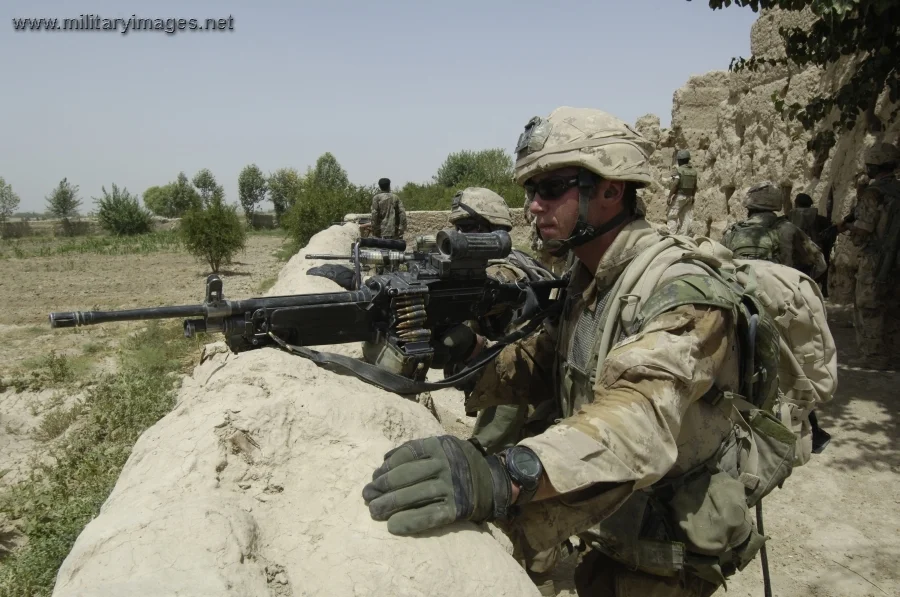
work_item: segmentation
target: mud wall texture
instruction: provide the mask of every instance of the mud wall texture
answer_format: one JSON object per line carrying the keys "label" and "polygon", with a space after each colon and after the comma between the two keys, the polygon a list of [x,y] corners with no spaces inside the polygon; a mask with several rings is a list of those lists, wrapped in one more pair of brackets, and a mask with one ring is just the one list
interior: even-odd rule
{"label": "mud wall texture", "polygon": [[[847,59],[827,70],[812,68],[797,72],[787,67],[767,67],[755,73],[734,73],[718,71],[692,77],[673,94],[672,128],[661,130],[659,118],[651,114],[638,119],[635,127],[658,144],[651,163],[659,181],[671,171],[675,151],[684,148],[691,150],[693,164],[700,170],[699,189],[695,202],[693,233],[719,238],[727,225],[747,215],[739,200],[750,186],[763,180],[770,180],[783,187],[786,212],[797,193],[805,192],[811,195],[820,213],[836,222],[850,212],[856,200],[853,177],[864,170],[863,151],[877,142],[898,142],[900,123],[888,120],[894,107],[882,96],[873,111],[885,124],[881,131],[869,130],[870,120],[861,117],[853,131],[838,135],[837,144],[826,154],[814,155],[807,150],[806,143],[813,136],[796,123],[787,123],[774,111],[773,95],[789,103],[803,103],[820,92],[837,89],[854,67],[855,60]],[[756,56],[774,58],[784,56],[784,48],[778,32],[779,27],[803,26],[811,21],[811,14],[771,10],[762,12],[751,30],[751,52]],[[856,253],[846,238],[841,236],[834,250],[829,281],[831,300],[840,303],[851,302]],[[664,222],[667,191],[659,182],[642,195],[648,218],[655,222]]]}

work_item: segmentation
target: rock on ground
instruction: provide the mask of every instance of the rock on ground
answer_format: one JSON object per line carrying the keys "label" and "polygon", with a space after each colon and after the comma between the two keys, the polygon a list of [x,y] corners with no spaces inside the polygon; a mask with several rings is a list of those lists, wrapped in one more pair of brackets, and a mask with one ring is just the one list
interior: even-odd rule
{"label": "rock on ground", "polygon": [[[183,384],[175,409],[142,435],[99,516],[85,528],[59,571],[53,597],[116,595],[269,596],[343,595],[456,596],[538,595],[537,589],[488,529],[464,522],[417,539],[390,536],[384,523],[371,521],[360,492],[386,452],[407,439],[443,433],[441,426],[423,406],[357,380],[326,371],[305,360],[270,347],[233,356],[218,344],[208,346],[203,361]],[[304,275],[310,264],[302,256],[307,252],[334,252],[349,246],[355,226],[342,226],[322,231],[285,266],[270,294],[340,291],[330,280]],[[345,354],[354,354],[358,347],[344,346]]]}

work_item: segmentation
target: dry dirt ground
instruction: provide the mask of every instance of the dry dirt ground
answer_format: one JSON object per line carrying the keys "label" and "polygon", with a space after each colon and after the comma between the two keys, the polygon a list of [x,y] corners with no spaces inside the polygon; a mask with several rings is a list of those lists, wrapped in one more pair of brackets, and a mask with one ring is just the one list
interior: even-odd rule
{"label": "dry dirt ground", "polygon": [[[208,267],[184,252],[159,252],[147,254],[115,255],[87,254],[0,260],[0,328],[0,380],[8,381],[15,375],[26,375],[41,367],[50,354],[67,357],[68,363],[79,375],[115,367],[114,348],[127,334],[142,326],[140,322],[113,323],[80,328],[51,330],[47,315],[52,311],[90,310],[95,308],[116,309],[202,303]],[[42,451],[39,428],[47,415],[74,403],[76,396],[52,387],[35,391],[18,391],[0,386],[0,488],[21,479],[27,472],[29,459]],[[281,236],[249,235],[246,249],[221,273],[226,298],[246,298],[262,294],[260,287],[272,282],[284,264],[273,254],[283,245]]]}
{"label": "dry dirt ground", "polygon": [[[837,397],[819,411],[820,424],[834,436],[826,451],[795,471],[783,487],[765,499],[765,526],[774,594],[779,597],[872,597],[900,595],[900,417],[900,374],[854,370],[841,366]],[[56,257],[0,260],[0,343],[0,378],[35,361],[52,349],[71,356],[78,367],[110,367],[110,350],[129,328],[128,323],[76,330],[49,330],[47,315],[52,310],[115,308],[193,303],[202,301],[206,268],[184,253],[157,253],[146,255]],[[32,436],[43,412],[73,398],[50,391],[17,393],[10,389],[0,393],[0,469],[14,469],[0,479],[0,486],[26,472],[28,454],[40,453],[40,442]],[[257,295],[261,284],[277,275],[283,264],[272,255],[282,244],[279,237],[252,236],[247,250],[223,276],[226,297],[239,298]],[[432,393],[439,417],[448,431],[466,438],[475,420],[464,415],[460,393],[451,389]],[[855,356],[855,342],[847,308],[833,306],[830,311],[841,364]],[[759,559],[729,581],[727,595],[738,597],[763,596]],[[571,581],[574,560],[557,569],[558,595],[575,595]]]}

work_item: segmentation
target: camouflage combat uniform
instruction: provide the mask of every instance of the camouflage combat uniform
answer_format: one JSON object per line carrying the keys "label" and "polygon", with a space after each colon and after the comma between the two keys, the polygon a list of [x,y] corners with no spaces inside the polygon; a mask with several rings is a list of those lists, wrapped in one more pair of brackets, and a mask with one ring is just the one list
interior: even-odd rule
{"label": "camouflage combat uniform", "polygon": [[371,236],[379,238],[394,239],[401,239],[407,230],[407,216],[401,200],[395,193],[383,192],[374,196],[372,200],[371,217]]}
{"label": "camouflage combat uniform", "polygon": [[[855,229],[868,233],[863,239],[859,234],[851,237],[860,248],[856,277],[854,321],[860,355],[880,367],[892,366],[900,355],[900,278],[896,262],[896,247],[893,256],[889,254],[892,236],[897,234],[897,224],[891,225],[891,211],[897,211],[900,200],[900,183],[894,174],[874,179],[861,194],[856,210]],[[883,272],[879,278],[879,267]],[[893,238],[894,248],[897,241]]]}
{"label": "camouflage combat uniform", "polygon": [[792,267],[801,271],[814,279],[820,278],[827,270],[827,265],[823,254],[816,244],[800,229],[783,216],[778,216],[775,211],[781,208],[782,195],[780,189],[771,182],[767,181],[750,187],[742,202],[744,206],[753,211],[747,219],[733,224],[727,228],[723,235],[722,244],[733,251],[736,259],[764,259]]}
{"label": "camouflage combat uniform", "polygon": [[667,226],[670,234],[690,235],[693,221],[693,205],[697,187],[698,173],[688,162],[690,155],[687,150],[680,150],[677,155],[679,161],[684,161],[675,168],[670,177],[672,193],[669,198],[667,206]]}
{"label": "camouflage combat uniform", "polygon": [[[721,389],[738,387],[734,324],[729,313],[712,307],[686,305],[664,314],[648,324],[640,334],[624,339],[608,354],[599,380],[590,379],[597,365],[589,351],[596,335],[603,332],[598,320],[606,296],[625,267],[643,251],[662,239],[645,220],[634,221],[619,233],[593,276],[576,259],[567,295],[572,299],[558,326],[548,326],[538,335],[505,349],[479,381],[467,402],[467,408],[479,408],[498,403],[537,403],[549,395],[559,396],[559,421],[543,433],[519,443],[536,451],[555,489],[562,493],[587,491],[571,501],[558,498],[527,504],[511,533],[525,552],[547,550],[573,534],[581,534],[597,549],[580,571],[581,584],[596,587],[615,582],[616,590],[603,595],[709,595],[716,585],[688,575],[686,588],[679,588],[679,576],[661,576],[636,569],[615,543],[628,541],[617,529],[637,534],[644,519],[628,521],[642,506],[646,493],[642,491],[664,479],[681,475],[712,457],[732,429],[733,422],[720,410],[700,400],[714,384]],[[664,280],[688,273],[704,273],[698,266],[673,267]],[[595,525],[621,505],[620,514]]]}

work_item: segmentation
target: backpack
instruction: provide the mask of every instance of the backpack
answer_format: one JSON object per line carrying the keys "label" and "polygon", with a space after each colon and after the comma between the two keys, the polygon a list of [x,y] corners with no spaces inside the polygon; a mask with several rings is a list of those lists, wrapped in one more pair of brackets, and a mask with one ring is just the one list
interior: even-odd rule
{"label": "backpack", "polygon": [[781,262],[780,240],[777,234],[777,227],[787,218],[777,216],[773,213],[766,213],[744,221],[733,224],[725,234],[723,238],[723,245],[730,250],[735,259],[751,259]]}
{"label": "backpack", "polygon": [[[767,486],[752,498],[756,502],[790,475],[792,468],[807,463],[811,454],[811,427],[807,415],[819,405],[832,400],[837,384],[837,354],[835,342],[828,326],[823,295],[814,280],[794,268],[767,261],[736,259],[727,247],[708,238],[667,235],[663,233],[663,240],[636,257],[620,276],[610,293],[603,335],[595,349],[598,355],[596,378],[600,377],[605,358],[613,344],[612,339],[635,334],[656,315],[682,304],[707,304],[735,308],[741,357],[740,394],[712,391],[704,399],[729,411],[736,408],[753,434],[760,467],[772,469],[755,473]],[[707,274],[677,277],[658,286],[664,272],[680,261],[699,265]]]}

